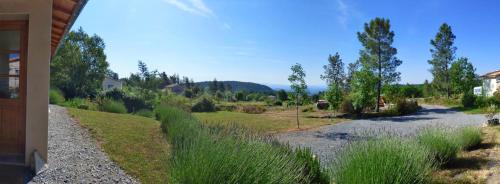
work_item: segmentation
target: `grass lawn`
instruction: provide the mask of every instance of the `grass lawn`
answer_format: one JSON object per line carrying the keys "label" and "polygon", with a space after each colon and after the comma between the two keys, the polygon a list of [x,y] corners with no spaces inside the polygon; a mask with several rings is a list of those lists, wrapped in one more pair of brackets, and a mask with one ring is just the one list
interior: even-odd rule
{"label": "grass lawn", "polygon": [[164,183],[167,181],[169,152],[169,145],[164,137],[158,122],[150,118],[146,118],[138,116],[126,114],[118,114],[94,111],[90,111],[71,108],[68,109],[71,115],[80,122],[81,125],[89,129],[92,134],[99,142],[102,149],[108,154],[111,159],[119,164],[125,171],[141,181],[143,183]]}
{"label": "grass lawn", "polygon": [[[209,124],[223,124],[221,125],[234,124],[241,125],[260,132],[270,133],[274,133],[295,130],[297,129],[295,111],[291,110],[286,110],[282,111],[270,111],[260,114],[249,114],[245,113],[224,111],[205,113],[193,113],[193,115],[203,122]],[[317,112],[299,112],[300,129],[306,129],[337,123],[343,119],[313,118],[310,117],[317,117],[322,116]]]}

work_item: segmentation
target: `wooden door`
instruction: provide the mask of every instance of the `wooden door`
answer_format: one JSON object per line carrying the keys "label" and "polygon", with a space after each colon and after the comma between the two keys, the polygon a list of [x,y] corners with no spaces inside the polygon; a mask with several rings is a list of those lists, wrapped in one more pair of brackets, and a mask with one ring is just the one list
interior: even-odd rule
{"label": "wooden door", "polygon": [[0,21],[0,158],[7,156],[14,156],[23,158],[25,151],[25,122],[26,78],[27,23],[26,21]]}

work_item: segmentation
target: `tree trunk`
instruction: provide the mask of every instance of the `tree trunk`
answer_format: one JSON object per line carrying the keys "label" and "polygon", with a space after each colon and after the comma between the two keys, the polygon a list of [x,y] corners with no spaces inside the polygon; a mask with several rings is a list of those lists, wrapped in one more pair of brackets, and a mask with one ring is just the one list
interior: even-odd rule
{"label": "tree trunk", "polygon": [[297,128],[300,129],[299,122],[299,103],[298,105],[299,101],[299,96],[297,93],[296,100],[296,116]]}
{"label": "tree trunk", "polygon": [[381,72],[382,68],[381,63],[381,51],[380,44],[379,42],[378,53],[378,74],[377,93],[377,97],[376,112],[379,112],[381,96],[381,81],[382,76]]}

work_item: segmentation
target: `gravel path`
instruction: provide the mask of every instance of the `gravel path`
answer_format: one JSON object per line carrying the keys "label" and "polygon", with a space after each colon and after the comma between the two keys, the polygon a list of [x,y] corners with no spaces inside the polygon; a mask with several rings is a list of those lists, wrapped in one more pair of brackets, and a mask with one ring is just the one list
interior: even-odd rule
{"label": "gravel path", "polygon": [[93,139],[88,131],[82,128],[70,118],[66,109],[62,107],[50,105],[49,118],[49,130],[48,159],[49,165],[48,169],[33,178],[32,183],[139,183],[134,179],[128,175],[113,162],[97,146],[97,142]]}
{"label": "gravel path", "polygon": [[431,126],[437,126],[447,128],[453,128],[467,126],[481,126],[487,119],[482,115],[470,115],[459,112],[440,106],[436,106],[424,105],[422,110],[412,115],[396,117],[390,117],[355,120],[338,124],[325,126],[313,130],[292,132],[281,134],[276,137],[281,141],[290,143],[292,147],[310,147],[319,157],[323,163],[327,163],[335,157],[335,153],[341,150],[346,143],[366,137],[385,135],[410,136],[415,134],[423,128]]}

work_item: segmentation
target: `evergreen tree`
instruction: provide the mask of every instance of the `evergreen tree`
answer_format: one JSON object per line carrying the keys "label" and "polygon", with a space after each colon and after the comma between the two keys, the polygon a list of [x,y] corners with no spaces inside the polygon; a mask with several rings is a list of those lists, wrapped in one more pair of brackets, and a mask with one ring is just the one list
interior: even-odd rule
{"label": "evergreen tree", "polygon": [[438,34],[437,32],[434,39],[430,41],[431,45],[434,47],[429,50],[432,54],[432,59],[427,62],[432,65],[431,72],[434,78],[432,82],[434,87],[440,92],[446,94],[449,99],[451,94],[450,75],[449,69],[450,65],[454,59],[455,55],[456,48],[457,47],[453,46],[455,38],[456,38],[452,31],[452,28],[448,24],[444,23],[440,26]]}
{"label": "evergreen tree", "polygon": [[397,53],[397,49],[392,46],[395,34],[391,29],[390,22],[388,19],[376,18],[365,24],[363,32],[358,32],[358,40],[363,44],[364,49],[360,51],[361,57],[362,57],[363,65],[376,74],[376,82],[377,97],[376,112],[379,112],[379,105],[381,98],[382,85],[394,83],[400,80],[400,72],[396,71],[397,67],[403,63],[395,56]]}
{"label": "evergreen tree", "polygon": [[324,74],[320,75],[321,79],[326,81],[328,86],[332,85],[343,86],[344,80],[345,79],[344,64],[341,59],[339,53],[337,52],[334,56],[330,55],[328,58],[328,65],[323,66],[324,70]]}
{"label": "evergreen tree", "polygon": [[429,97],[433,95],[432,88],[432,87],[429,83],[427,79],[426,79],[423,85],[423,96],[425,97]]}

